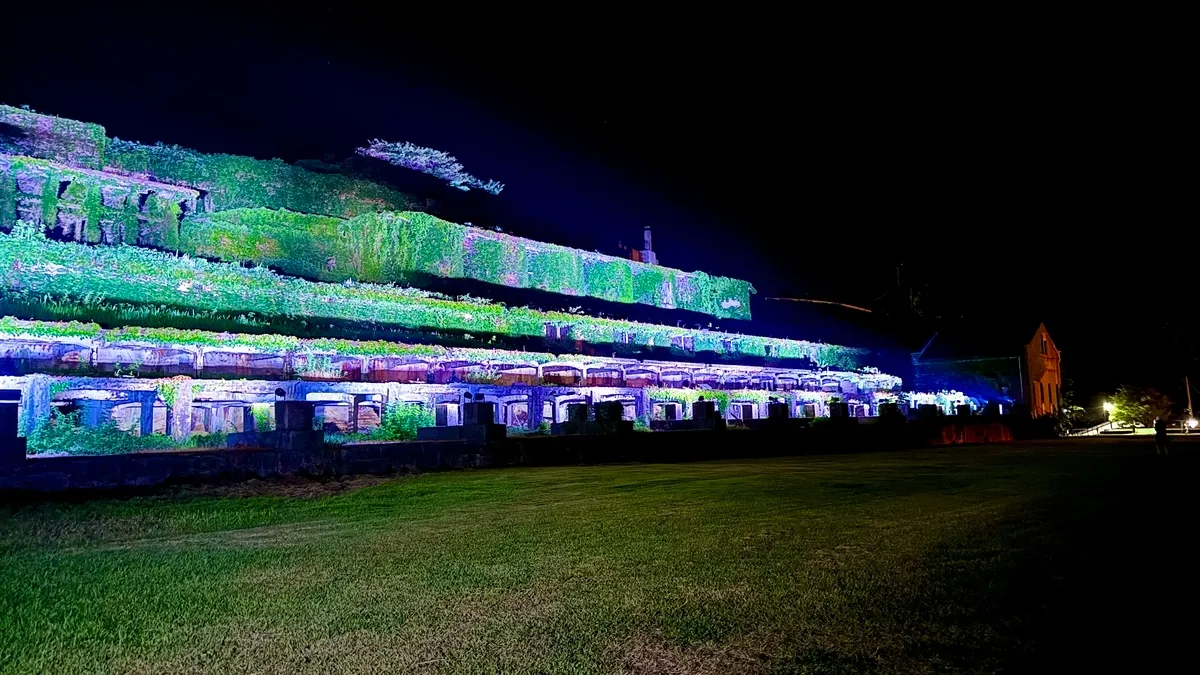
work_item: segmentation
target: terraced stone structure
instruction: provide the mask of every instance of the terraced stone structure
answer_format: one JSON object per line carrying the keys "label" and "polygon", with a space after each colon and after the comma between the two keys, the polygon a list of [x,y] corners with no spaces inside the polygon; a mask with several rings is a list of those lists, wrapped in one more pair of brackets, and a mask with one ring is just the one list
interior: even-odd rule
{"label": "terraced stone structure", "polygon": [[[135,450],[221,442],[220,435],[197,441],[192,436],[258,430],[272,426],[271,405],[278,397],[314,401],[325,430],[350,435],[407,434],[406,420],[429,425],[459,425],[465,400],[495,401],[500,423],[529,433],[563,421],[571,403],[620,402],[625,416],[651,428],[684,419],[703,395],[730,421],[766,417],[769,404],[786,404],[791,416],[825,416],[837,401],[853,416],[876,416],[883,402],[905,403],[899,379],[866,367],[869,351],[826,344],[501,304],[477,297],[450,297],[420,288],[435,280],[462,279],[486,288],[536,289],[569,305],[579,297],[703,313],[726,319],[750,319],[750,283],[564,247],[447,221],[425,211],[427,200],[357,174],[313,171],[298,165],[109,139],[101,127],[0,105],[0,388],[22,391],[18,422],[32,453],[54,451],[78,428],[128,435]],[[937,402],[950,409],[957,395],[943,393]]]}

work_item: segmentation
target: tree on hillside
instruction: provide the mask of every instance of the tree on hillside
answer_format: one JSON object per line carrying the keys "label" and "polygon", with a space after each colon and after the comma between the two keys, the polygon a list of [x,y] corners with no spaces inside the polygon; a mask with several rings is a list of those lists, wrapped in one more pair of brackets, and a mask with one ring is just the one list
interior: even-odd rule
{"label": "tree on hillside", "polygon": [[1110,399],[1114,408],[1111,414],[1111,419],[1116,423],[1135,427],[1140,426],[1151,426],[1156,419],[1169,416],[1171,408],[1171,402],[1169,398],[1152,388],[1139,388],[1122,385]]}

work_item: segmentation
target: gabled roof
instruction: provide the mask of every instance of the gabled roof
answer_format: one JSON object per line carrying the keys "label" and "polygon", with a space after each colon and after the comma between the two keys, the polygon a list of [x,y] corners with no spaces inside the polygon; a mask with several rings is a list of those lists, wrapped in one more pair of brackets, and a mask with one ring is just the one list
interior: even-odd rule
{"label": "gabled roof", "polygon": [[925,362],[941,360],[959,360],[963,359],[1015,357],[1022,354],[1023,347],[1028,344],[1043,325],[1041,322],[1014,321],[1010,322],[985,323],[977,322],[955,324],[935,333],[925,348],[914,353],[914,362]]}

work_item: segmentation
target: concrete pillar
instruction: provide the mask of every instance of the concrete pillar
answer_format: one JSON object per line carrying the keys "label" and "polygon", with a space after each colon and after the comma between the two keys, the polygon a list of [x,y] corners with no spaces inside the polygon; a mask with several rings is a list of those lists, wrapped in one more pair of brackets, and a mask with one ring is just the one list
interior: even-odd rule
{"label": "concrete pillar", "polygon": [[275,405],[276,428],[281,431],[312,431],[315,403],[294,401],[278,401]]}
{"label": "concrete pillar", "polygon": [[[360,403],[366,399],[367,394],[353,394],[351,397],[351,412],[350,427],[352,433],[359,433],[359,409]],[[434,410],[434,405],[433,403],[434,397],[431,395],[427,397],[426,405],[428,410]]]}
{"label": "concrete pillar", "polygon": [[635,391],[635,417],[649,423],[650,411],[645,391],[640,388]]}
{"label": "concrete pillar", "polygon": [[381,403],[380,410],[381,421],[390,406],[394,404],[399,398],[401,390],[399,383],[387,383],[385,389],[385,395],[384,399]]}
{"label": "concrete pillar", "polygon": [[139,431],[141,436],[148,436],[153,434],[154,410],[154,405],[158,394],[156,390],[145,392],[137,392],[136,396],[140,404],[140,426]]}
{"label": "concrete pillar", "polygon": [[174,399],[168,410],[168,430],[171,437],[177,441],[183,441],[190,437],[191,431],[193,393],[191,379],[182,378],[177,380],[175,386]]}
{"label": "concrete pillar", "polygon": [[98,428],[103,426],[112,420],[112,411],[115,406],[115,402],[110,400],[83,399],[79,401],[82,412],[81,418],[84,426],[91,428]]}
{"label": "concrete pillar", "polygon": [[228,428],[227,420],[230,408],[229,406],[221,405],[223,406],[209,408],[211,415],[211,424],[210,431],[222,433],[227,432]]}
{"label": "concrete pillar", "polygon": [[25,461],[27,452],[26,439],[18,437],[18,418],[17,411],[19,404],[20,392],[16,392],[15,400],[0,400],[0,466],[15,466]]}
{"label": "concrete pillar", "polygon": [[25,410],[24,418],[21,422],[23,426],[23,431],[26,436],[33,432],[40,423],[49,418],[51,411],[50,379],[44,375],[29,375],[26,380],[26,388],[23,394]]}
{"label": "concrete pillar", "polygon": [[544,395],[542,388],[534,386],[531,390],[528,400],[529,416],[528,414],[527,428],[531,430],[536,430],[540,425],[542,421],[544,401]]}

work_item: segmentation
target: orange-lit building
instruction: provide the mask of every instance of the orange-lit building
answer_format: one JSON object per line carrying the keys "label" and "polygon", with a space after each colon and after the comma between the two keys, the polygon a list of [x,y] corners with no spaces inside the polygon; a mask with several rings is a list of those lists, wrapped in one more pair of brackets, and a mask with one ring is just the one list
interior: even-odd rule
{"label": "orange-lit building", "polygon": [[1044,325],[1040,323],[1030,342],[1025,345],[1025,373],[1027,377],[1027,399],[1032,415],[1036,417],[1053,413],[1062,407],[1062,397],[1061,354]]}
{"label": "orange-lit building", "polygon": [[912,354],[914,386],[921,391],[960,390],[983,406],[987,404],[1002,406],[1026,406],[1032,416],[1037,417],[1053,414],[1063,406],[1061,352],[1042,322],[1035,329],[1023,328],[1016,332],[995,326],[963,326],[934,334],[921,351]]}

